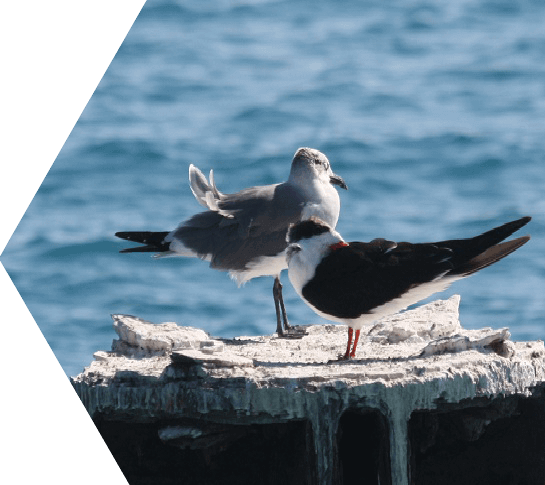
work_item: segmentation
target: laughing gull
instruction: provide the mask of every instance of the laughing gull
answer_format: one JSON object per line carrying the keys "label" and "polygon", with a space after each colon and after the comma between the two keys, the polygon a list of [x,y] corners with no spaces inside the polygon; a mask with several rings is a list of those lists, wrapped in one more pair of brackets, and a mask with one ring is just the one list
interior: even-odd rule
{"label": "laughing gull", "polygon": [[[388,315],[396,313],[446,288],[455,281],[468,276],[500,260],[526,243],[531,238],[527,235],[510,241],[500,242],[531,221],[531,217],[524,217],[518,220],[507,223],[473,238],[414,244],[406,242],[397,243],[383,239],[375,239],[370,242],[345,242],[338,232],[316,217],[296,224],[289,229],[287,254],[289,279],[299,295],[317,314],[329,320],[348,325],[348,342],[345,355],[340,359],[349,359],[354,357],[362,326]],[[354,329],[355,333],[353,348],[351,344]]]}
{"label": "laughing gull", "polygon": [[279,184],[251,187],[233,194],[223,194],[217,189],[211,170],[209,180],[192,164],[189,168],[190,188],[199,203],[208,209],[193,216],[170,232],[117,232],[116,236],[126,240],[146,244],[146,246],[124,249],[120,252],[158,252],[157,257],[166,256],[198,257],[209,262],[212,268],[229,272],[230,276],[240,285],[255,277],[269,275],[275,278],[273,290],[277,321],[278,336],[301,336],[289,324],[283,300],[279,273],[287,267],[285,252],[287,246],[286,235],[290,224],[316,216],[332,227],[336,226],[340,209],[340,198],[333,185],[348,189],[342,178],[332,172],[329,161],[322,152],[309,148],[299,148],[294,156],[288,180]]}

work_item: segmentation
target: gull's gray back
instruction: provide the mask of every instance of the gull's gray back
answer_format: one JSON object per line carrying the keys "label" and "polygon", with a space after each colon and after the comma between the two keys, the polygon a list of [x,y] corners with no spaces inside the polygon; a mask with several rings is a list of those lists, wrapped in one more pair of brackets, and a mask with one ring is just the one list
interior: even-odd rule
{"label": "gull's gray back", "polygon": [[210,210],[196,214],[174,231],[170,237],[179,241],[186,247],[204,258],[210,259],[212,268],[227,270],[240,271],[248,269],[248,263],[265,256],[276,256],[286,248],[286,233],[290,224],[301,220],[305,200],[299,190],[291,184],[285,183],[274,185],[252,187],[233,194],[222,194],[218,204],[219,211]]}

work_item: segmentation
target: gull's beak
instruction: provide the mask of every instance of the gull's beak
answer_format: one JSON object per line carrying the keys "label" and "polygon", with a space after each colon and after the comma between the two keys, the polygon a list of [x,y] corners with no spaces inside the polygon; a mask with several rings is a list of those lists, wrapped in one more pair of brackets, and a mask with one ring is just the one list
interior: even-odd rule
{"label": "gull's beak", "polygon": [[333,185],[337,185],[346,190],[348,190],[348,188],[342,177],[339,176],[333,173],[333,174],[330,175],[330,183]]}

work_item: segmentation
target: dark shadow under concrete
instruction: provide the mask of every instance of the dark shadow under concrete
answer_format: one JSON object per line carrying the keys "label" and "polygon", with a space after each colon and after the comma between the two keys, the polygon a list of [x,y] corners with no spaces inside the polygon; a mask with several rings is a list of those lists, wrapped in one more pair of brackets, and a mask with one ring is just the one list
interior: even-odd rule
{"label": "dark shadow under concrete", "polygon": [[437,412],[424,411],[413,413],[409,423],[409,432],[411,452],[411,484],[420,485],[543,485],[545,474],[545,402],[542,393],[530,399],[516,396],[491,400],[484,399],[477,403],[479,407],[470,407],[463,409],[453,409],[453,405],[441,406]]}
{"label": "dark shadow under concrete", "polygon": [[389,445],[387,421],[381,413],[375,410],[347,410],[340,418],[337,436],[337,443],[339,470],[339,483],[346,485],[387,485],[391,484],[390,473]]}
{"label": "dark shadow under concrete", "polygon": [[[205,431],[202,438],[163,442],[159,436],[159,430],[165,428],[161,422],[143,424],[111,421],[102,418],[95,421],[100,432],[130,485],[172,485],[176,484],[193,485],[259,485],[300,485],[316,483],[312,430],[307,421],[296,421],[288,423],[259,425],[223,425],[211,424]],[[203,429],[203,422],[184,421],[177,423],[169,421],[168,425],[197,426]]]}

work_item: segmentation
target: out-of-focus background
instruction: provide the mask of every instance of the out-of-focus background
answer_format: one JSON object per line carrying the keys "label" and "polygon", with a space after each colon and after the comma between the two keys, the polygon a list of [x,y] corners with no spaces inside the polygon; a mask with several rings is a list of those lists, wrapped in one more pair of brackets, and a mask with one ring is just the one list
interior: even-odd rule
{"label": "out-of-focus background", "polygon": [[[535,218],[520,234],[532,233],[530,243],[498,264],[456,285],[438,297],[461,293],[461,322],[466,328],[510,326],[514,339],[543,339],[545,306],[545,3],[536,0],[427,2],[331,1],[167,1],[147,2],[2,255],[3,263],[67,374],[74,375],[90,362],[94,351],[109,349],[114,335],[109,314],[127,312],[155,322],[171,321],[200,327],[217,336],[256,335],[275,331],[272,278],[255,279],[240,290],[227,274],[211,270],[203,261],[171,258],[156,261],[147,254],[118,254],[127,245],[113,236],[117,230],[169,230],[200,209],[187,184],[187,168],[192,162],[206,173],[213,167],[220,191],[233,192],[248,186],[280,182],[286,179],[293,154],[300,145],[321,149],[351,189],[341,193],[341,216],[337,228],[347,240],[368,240],[377,237],[416,242],[471,236],[525,214]],[[285,301],[292,324],[324,323],[297,297],[284,274]]]}

